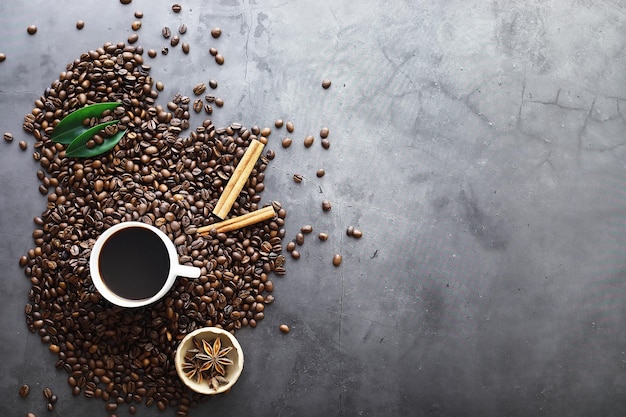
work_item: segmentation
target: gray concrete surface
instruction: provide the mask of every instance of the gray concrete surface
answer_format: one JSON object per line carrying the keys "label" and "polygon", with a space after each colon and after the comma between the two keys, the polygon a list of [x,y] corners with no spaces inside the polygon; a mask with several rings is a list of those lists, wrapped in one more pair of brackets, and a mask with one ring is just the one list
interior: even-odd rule
{"label": "gray concrete surface", "polygon": [[[128,37],[135,9],[144,12],[139,44],[161,50],[160,28],[187,23],[191,53],[185,57],[180,48],[150,61],[153,77],[166,83],[160,101],[178,92],[190,94],[194,84],[214,77],[227,104],[213,115],[214,124],[272,125],[276,118],[295,121],[294,145],[286,151],[279,146],[284,130],[269,137],[277,156],[267,174],[263,201],[280,200],[288,211],[287,236],[292,236],[307,222],[332,234],[328,242],[306,241],[299,261],[288,260],[286,277],[276,280],[275,301],[258,327],[236,332],[246,354],[245,373],[232,391],[196,408],[190,416],[622,416],[626,407],[626,190],[625,118],[626,112],[626,2],[621,0],[471,1],[235,1],[208,2],[185,0],[179,16],[170,11],[171,2],[136,0],[124,7],[117,1],[0,2],[0,51],[8,56],[0,65],[0,131],[14,133],[14,143],[0,143],[0,389],[0,415],[106,416],[102,401],[71,397],[65,372],[54,369],[55,356],[26,327],[23,310],[29,285],[17,261],[32,245],[32,219],[46,208],[39,192],[31,138],[22,131],[22,119],[46,87],[81,53]],[[328,125],[332,147],[304,149],[299,140]],[[40,391],[49,385],[60,398],[54,413],[47,413]],[[227,61],[219,68],[206,51],[217,44]],[[347,225],[357,225],[365,234],[359,242],[344,236]],[[322,194],[334,203],[328,216],[318,210]],[[343,266],[334,269],[329,261],[335,251],[344,254]],[[34,390],[26,400],[17,396],[23,382]],[[139,416],[162,415],[154,408],[139,407]],[[208,35],[214,25],[225,32],[217,42]],[[308,177],[299,186],[291,180],[294,172]],[[25,33],[29,23],[40,27],[35,37]],[[281,322],[292,327],[288,336],[277,331]],[[323,77],[334,81],[329,91],[320,87]],[[17,141],[29,140],[29,150],[20,151]],[[327,174],[320,180],[313,173],[322,166]],[[87,23],[81,32],[74,27],[79,18]]]}

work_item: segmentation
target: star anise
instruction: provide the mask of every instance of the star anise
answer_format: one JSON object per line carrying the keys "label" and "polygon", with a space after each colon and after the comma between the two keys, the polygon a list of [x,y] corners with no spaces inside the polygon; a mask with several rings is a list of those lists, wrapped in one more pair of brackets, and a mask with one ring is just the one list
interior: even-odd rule
{"label": "star anise", "polygon": [[201,372],[209,372],[210,375],[213,369],[221,376],[225,376],[225,366],[233,364],[233,361],[226,356],[233,348],[231,347],[221,348],[221,341],[219,337],[214,340],[213,345],[202,338],[202,351],[194,355],[194,358],[202,362],[200,369]]}

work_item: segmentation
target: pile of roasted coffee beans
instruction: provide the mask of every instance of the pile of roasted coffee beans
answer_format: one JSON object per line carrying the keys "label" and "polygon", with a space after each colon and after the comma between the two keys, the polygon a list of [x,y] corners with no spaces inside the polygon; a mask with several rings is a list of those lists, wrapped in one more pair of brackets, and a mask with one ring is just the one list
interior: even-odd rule
{"label": "pile of roasted coffee beans", "polygon": [[[265,140],[259,127],[248,129],[236,123],[218,129],[207,119],[187,136],[181,135],[189,126],[189,98],[178,93],[164,108],[155,104],[158,94],[148,66],[143,63],[141,46],[109,43],[83,54],[68,66],[35,103],[35,108],[25,116],[23,128],[35,137],[33,156],[41,166],[38,176],[41,181],[40,191],[47,196],[47,208],[35,221],[34,248],[19,260],[32,285],[25,311],[27,324],[58,358],[55,366],[66,370],[73,394],[104,400],[106,412],[113,413],[125,403],[134,412],[137,403],[154,404],[162,411],[171,405],[182,416],[203,397],[192,392],[178,379],[173,360],[178,343],[188,333],[202,326],[218,326],[231,331],[247,326],[254,327],[264,318],[265,307],[273,301],[271,275],[285,275],[285,257],[281,255],[286,213],[279,202],[273,202],[277,217],[229,234],[214,233],[207,238],[196,235],[197,228],[213,223],[211,212],[238,162],[252,139]],[[160,228],[175,243],[181,263],[202,268],[199,280],[179,279],[165,298],[148,308],[128,309],[115,307],[102,298],[91,282],[88,261],[91,248],[99,235],[111,225],[128,220],[142,221]],[[64,145],[53,143],[50,138],[54,126],[67,114],[87,104],[116,100],[123,105],[103,115],[103,119],[117,119],[128,132],[114,149],[98,157],[82,159],[65,157]],[[269,151],[257,163],[231,211],[230,216],[238,216],[259,208],[266,167],[275,154]]]}

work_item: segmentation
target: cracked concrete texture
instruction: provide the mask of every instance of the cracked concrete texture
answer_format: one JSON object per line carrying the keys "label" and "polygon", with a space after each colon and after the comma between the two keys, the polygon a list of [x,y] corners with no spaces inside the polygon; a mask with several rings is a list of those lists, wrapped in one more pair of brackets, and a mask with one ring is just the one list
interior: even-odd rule
{"label": "cracked concrete texture", "polygon": [[[278,153],[266,175],[264,199],[281,201],[288,211],[287,235],[292,237],[304,223],[332,233],[328,242],[306,241],[299,261],[288,262],[288,277],[276,282],[276,301],[259,327],[236,333],[246,352],[245,374],[230,394],[216,398],[190,415],[322,415],[421,416],[620,415],[625,407],[625,321],[626,173],[626,0],[536,1],[409,1],[395,0],[337,1],[225,0],[211,4],[197,0],[182,1],[183,13],[174,16],[166,4],[134,0],[131,5],[65,0],[54,3],[67,12],[50,15],[48,2],[0,2],[0,51],[8,55],[0,67],[0,130],[13,132],[17,140],[31,140],[21,130],[21,119],[69,61],[107,41],[126,40],[134,9],[145,11],[139,42],[146,48],[162,48],[161,27],[187,23],[191,53],[184,57],[178,49],[149,61],[154,78],[165,82],[161,100],[214,77],[227,104],[212,116],[218,126],[235,121],[271,127],[276,118],[295,121],[294,145],[286,151],[278,145],[287,132],[274,129],[269,142]],[[52,357],[33,335],[26,334],[22,310],[28,288],[16,259],[30,247],[31,219],[44,209],[29,153],[5,142],[0,155],[0,266],[11,285],[0,288],[0,352],[6,359],[0,369],[1,415],[18,415],[38,408],[36,398],[16,399],[21,382],[57,387],[60,415],[98,414],[103,404],[69,396],[64,374],[54,370]],[[304,135],[317,133],[322,126],[330,127],[331,149],[300,147]],[[226,56],[225,66],[217,67],[206,51],[214,45]],[[358,242],[345,236],[346,225],[359,225],[365,236]],[[334,209],[325,215],[318,211],[320,197],[331,199]],[[328,261],[336,251],[344,255],[343,267],[336,269]],[[288,323],[293,330],[286,338],[276,332],[279,323]],[[208,34],[213,26],[222,26],[223,36],[217,41]],[[38,34],[29,38],[24,29],[36,22]],[[300,185],[290,179],[295,172],[307,177]],[[319,87],[323,78],[333,79],[329,91]],[[77,18],[87,22],[82,32],[74,30]],[[322,166],[327,172],[322,180],[313,175]],[[158,415],[155,409],[141,409],[141,415]]]}

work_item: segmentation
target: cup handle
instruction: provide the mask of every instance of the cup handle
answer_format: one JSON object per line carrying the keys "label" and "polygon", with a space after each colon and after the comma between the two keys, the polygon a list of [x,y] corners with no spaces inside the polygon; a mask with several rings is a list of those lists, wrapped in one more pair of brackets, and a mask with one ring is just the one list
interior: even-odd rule
{"label": "cup handle", "polygon": [[201,269],[197,267],[178,264],[175,269],[176,275],[179,276],[189,278],[199,278],[201,273]]}

